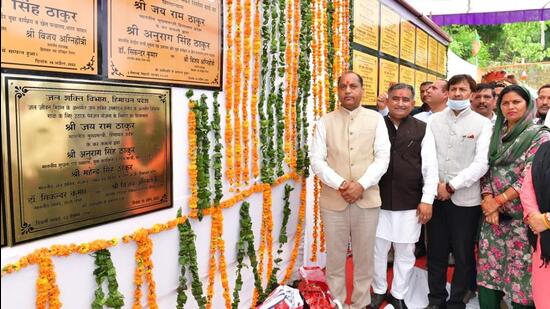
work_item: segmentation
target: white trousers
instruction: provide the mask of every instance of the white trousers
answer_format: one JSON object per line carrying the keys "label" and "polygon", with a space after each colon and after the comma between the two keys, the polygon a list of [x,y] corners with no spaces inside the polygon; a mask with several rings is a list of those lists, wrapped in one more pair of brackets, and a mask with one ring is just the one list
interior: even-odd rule
{"label": "white trousers", "polygon": [[[393,279],[391,289],[391,295],[398,299],[404,299],[407,293],[410,279],[416,259],[414,253],[415,247],[415,243],[393,243],[394,251],[393,272]],[[388,253],[391,248],[392,242],[382,238],[376,237],[374,255],[374,268],[373,289],[376,294],[385,294],[388,286],[387,281],[387,265]]]}

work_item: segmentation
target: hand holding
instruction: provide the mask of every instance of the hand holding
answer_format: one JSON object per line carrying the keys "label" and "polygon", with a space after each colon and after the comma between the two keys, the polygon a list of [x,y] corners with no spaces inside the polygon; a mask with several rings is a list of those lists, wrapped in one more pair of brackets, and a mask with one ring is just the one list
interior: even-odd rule
{"label": "hand holding", "polygon": [[362,195],[364,191],[364,189],[361,184],[355,181],[350,181],[352,182],[348,182],[348,184],[346,188],[340,190],[342,196],[349,204],[353,204],[354,203],[358,200],[362,198]]}
{"label": "hand holding", "polygon": [[438,185],[437,194],[437,199],[443,201],[449,200],[451,196],[450,194],[447,190],[446,187],[446,183],[442,182],[441,181]]}

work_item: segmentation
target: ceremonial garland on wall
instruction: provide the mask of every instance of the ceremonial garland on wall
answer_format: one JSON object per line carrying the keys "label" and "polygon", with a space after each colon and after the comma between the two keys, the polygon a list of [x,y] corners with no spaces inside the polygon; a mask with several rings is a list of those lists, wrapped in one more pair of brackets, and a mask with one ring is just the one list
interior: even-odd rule
{"label": "ceremonial garland on wall", "polygon": [[226,43],[227,41],[226,58],[225,87],[225,105],[226,109],[225,118],[225,145],[226,167],[226,179],[231,186],[234,182],[233,148],[233,131],[231,123],[231,115],[233,100],[233,50],[234,48],[232,35],[233,37],[233,0],[226,0],[227,12],[227,22]]}
{"label": "ceremonial garland on wall", "polygon": [[244,144],[243,147],[243,167],[242,172],[244,184],[248,185],[250,178],[249,158],[250,158],[249,142],[250,124],[248,113],[248,111],[251,105],[251,100],[249,96],[249,82],[251,78],[250,74],[251,70],[250,66],[252,46],[252,31],[251,27],[252,23],[252,17],[251,0],[244,0],[244,11],[245,15],[244,20],[244,55],[243,59],[244,69],[244,75],[242,107],[242,139]]}
{"label": "ceremonial garland on wall", "polygon": [[156,301],[156,285],[153,276],[153,264],[151,258],[153,248],[153,244],[150,235],[160,233],[175,228],[177,224],[182,223],[188,219],[185,217],[179,217],[162,224],[155,224],[152,228],[148,229],[141,228],[134,232],[133,234],[125,236],[122,239],[125,244],[133,240],[136,243],[137,247],[135,254],[136,268],[135,267],[134,282],[135,286],[134,293],[134,299],[133,308],[137,309],[141,308],[141,291],[143,283],[143,277],[145,274],[145,279],[147,283],[148,287],[147,303],[149,308],[158,308]]}
{"label": "ceremonial garland on wall", "polygon": [[[189,220],[178,224],[177,226],[179,233],[179,257],[178,261],[181,268],[181,272],[179,280],[179,284],[177,290],[177,309],[184,308],[187,298],[186,292],[187,288],[186,269],[189,269],[192,278],[191,287],[192,294],[200,308],[204,308],[206,303],[206,299],[203,295],[202,283],[199,277],[197,262],[197,255],[195,243],[195,239],[196,237],[191,227]],[[178,217],[181,217],[181,208],[178,212]]]}
{"label": "ceremonial garland on wall", "polygon": [[213,201],[216,206],[220,204],[220,202],[223,197],[223,190],[222,167],[222,150],[223,146],[221,143],[221,127],[220,129],[221,118],[219,110],[220,104],[219,106],[218,98],[219,92],[215,91],[213,94],[213,119],[210,125],[214,133],[215,144],[214,145],[213,163],[214,169],[214,197]]}
{"label": "ceremonial garland on wall", "polygon": [[262,5],[264,17],[261,29],[262,52],[261,55],[261,82],[259,99],[257,104],[260,124],[260,152],[261,156],[260,173],[262,182],[267,183],[271,182],[269,167],[270,163],[269,156],[269,147],[268,143],[269,137],[268,129],[269,125],[269,121],[266,114],[264,106],[266,99],[266,93],[269,89],[269,84],[270,80],[268,75],[269,59],[270,34],[269,27],[271,14],[265,13],[270,11],[270,6],[271,0],[263,0]]}
{"label": "ceremonial garland on wall", "polygon": [[[93,253],[96,268],[93,273],[97,284],[97,288],[94,294],[95,296],[92,306],[93,309],[100,309],[106,306],[112,308],[121,308],[124,304],[124,297],[118,289],[118,283],[116,277],[116,270],[112,261],[110,251],[107,249],[102,249]],[[103,283],[107,280],[108,291],[108,295],[106,298],[103,289]]]}
{"label": "ceremonial garland on wall", "polygon": [[298,219],[293,248],[290,256],[290,260],[284,278],[280,283],[284,284],[289,281],[292,275],[298,255],[299,250],[302,236],[305,219],[307,192],[307,180],[304,176],[301,180],[300,205]]}
{"label": "ceremonial garland on wall", "polygon": [[354,5],[353,7],[354,1],[352,0],[346,0],[350,2],[349,3],[348,18],[347,17],[349,27],[349,31],[348,42],[346,45],[348,49],[348,64],[349,68],[353,68],[353,49],[349,46],[353,43],[354,39],[354,18],[353,20],[354,14]]}
{"label": "ceremonial garland on wall", "polygon": [[327,58],[328,88],[328,103],[329,101],[328,112],[335,110],[336,105],[335,92],[333,87],[334,79],[334,71],[333,64],[330,60],[335,58],[334,55],[334,44],[333,40],[334,34],[333,26],[334,22],[333,18],[334,10],[334,5],[333,0],[327,0],[326,17],[327,17],[326,30],[327,55],[326,60]]}
{"label": "ceremonial garland on wall", "polygon": [[299,81],[298,86],[299,86],[296,107],[297,121],[296,125],[297,137],[297,144],[296,142],[297,154],[296,169],[298,173],[305,177],[309,177],[309,164],[307,140],[308,132],[307,110],[308,98],[310,94],[311,80],[311,72],[309,68],[311,50],[312,32],[311,28],[312,24],[311,0],[304,0],[300,2],[301,21],[300,36]]}
{"label": "ceremonial garland on wall", "polygon": [[235,4],[235,23],[236,27],[234,43],[234,47],[236,52],[235,69],[235,74],[233,77],[233,106],[234,134],[234,148],[235,152],[234,169],[234,184],[238,189],[241,185],[242,173],[242,146],[241,119],[240,111],[243,99],[241,95],[243,64],[242,33],[241,26],[243,18],[242,7],[241,0],[237,0]]}
{"label": "ceremonial garland on wall", "polygon": [[197,170],[197,152],[196,125],[196,119],[195,114],[193,110],[195,106],[195,101],[190,99],[193,95],[193,90],[186,91],[186,96],[189,100],[188,105],[189,110],[188,115],[188,135],[187,133],[188,141],[188,165],[189,187],[191,192],[189,200],[189,208],[192,210],[196,210],[198,201]]}
{"label": "ceremonial garland on wall", "polygon": [[261,57],[260,59],[262,43],[260,35],[261,18],[260,7],[260,0],[256,0],[255,4],[253,45],[254,63],[254,67],[252,87],[252,96],[250,105],[252,125],[252,175],[255,179],[260,175],[259,160],[259,155],[258,150],[259,146],[258,133],[258,109],[259,105],[258,100],[259,95],[258,94],[260,86],[260,77],[261,71],[260,72]]}
{"label": "ceremonial garland on wall", "polygon": [[267,286],[267,290],[265,293],[267,295],[278,286],[277,278],[277,274],[279,270],[280,264],[282,260],[281,256],[283,252],[283,247],[288,241],[287,231],[286,231],[289,218],[291,212],[289,198],[290,198],[290,194],[294,189],[291,185],[286,184],[284,188],[283,207],[283,216],[279,235],[278,240],[279,243],[277,251],[277,257],[274,261],[274,267],[271,275],[269,278]]}
{"label": "ceremonial garland on wall", "polygon": [[[262,299],[265,297],[262,286],[261,278],[258,269],[258,262],[256,256],[254,244],[254,235],[252,231],[252,221],[250,217],[249,210],[250,204],[247,202],[243,202],[240,211],[240,224],[239,239],[237,243],[237,264],[235,285],[233,293],[233,299],[232,308],[237,308],[240,301],[239,293],[242,288],[242,278],[241,271],[244,265],[244,257],[248,255],[254,278],[254,285],[256,290]],[[257,302],[253,301],[252,305],[254,306]]]}
{"label": "ceremonial garland on wall", "polygon": [[278,82],[275,88],[276,97],[274,98],[275,102],[276,119],[275,123],[276,131],[276,143],[274,169],[276,176],[279,177],[284,174],[283,165],[285,157],[284,146],[284,141],[285,121],[283,107],[284,102],[283,95],[283,84],[285,73],[285,60],[286,42],[284,37],[286,20],[285,15],[285,0],[279,0],[278,3],[279,19],[277,24],[278,36],[277,53],[272,56],[276,58],[274,62],[276,64],[277,78]]}

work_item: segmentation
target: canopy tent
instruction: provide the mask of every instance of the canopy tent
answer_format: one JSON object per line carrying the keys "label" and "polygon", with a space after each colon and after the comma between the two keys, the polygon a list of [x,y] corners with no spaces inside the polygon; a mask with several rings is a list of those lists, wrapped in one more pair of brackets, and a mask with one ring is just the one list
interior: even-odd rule
{"label": "canopy tent", "polygon": [[520,22],[550,20],[550,1],[544,0],[517,1],[513,0],[463,0],[459,1],[455,0],[409,0],[408,2],[424,15],[428,16],[439,26],[454,24],[485,25]]}

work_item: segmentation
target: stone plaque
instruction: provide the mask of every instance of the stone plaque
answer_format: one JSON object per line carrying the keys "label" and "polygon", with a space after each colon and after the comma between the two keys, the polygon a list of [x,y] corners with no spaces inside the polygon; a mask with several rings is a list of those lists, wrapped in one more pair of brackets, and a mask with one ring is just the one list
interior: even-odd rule
{"label": "stone plaque", "polygon": [[8,197],[5,207],[11,219],[11,230],[13,244],[102,223],[172,206],[171,141],[170,99],[171,93],[169,88],[114,84],[68,80],[53,80],[27,76],[5,75],[2,80],[2,135],[7,138],[3,145],[3,153],[7,155],[4,168],[4,186]]}

